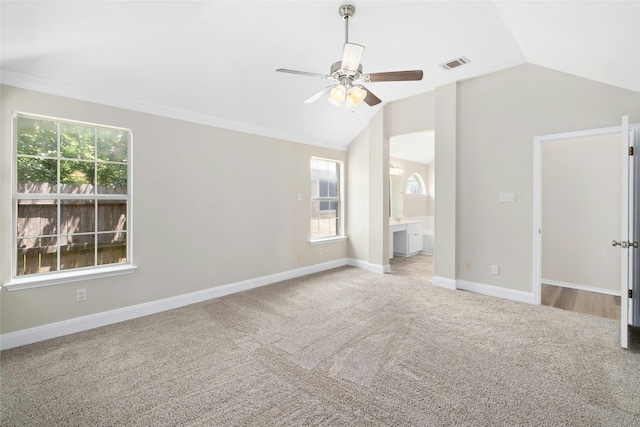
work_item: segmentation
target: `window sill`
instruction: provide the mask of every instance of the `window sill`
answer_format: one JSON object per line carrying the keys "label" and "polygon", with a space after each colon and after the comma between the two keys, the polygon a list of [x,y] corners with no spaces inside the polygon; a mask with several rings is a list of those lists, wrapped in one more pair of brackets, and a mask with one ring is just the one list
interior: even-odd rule
{"label": "window sill", "polygon": [[339,242],[342,241],[347,240],[347,236],[338,236],[334,237],[320,239],[312,240],[308,241],[310,245],[316,245],[335,242]]}
{"label": "window sill", "polygon": [[26,289],[73,282],[130,274],[136,270],[137,266],[130,264],[120,264],[118,265],[92,268],[84,270],[38,274],[27,276],[22,276],[14,278],[9,282],[3,285],[6,289],[10,291]]}

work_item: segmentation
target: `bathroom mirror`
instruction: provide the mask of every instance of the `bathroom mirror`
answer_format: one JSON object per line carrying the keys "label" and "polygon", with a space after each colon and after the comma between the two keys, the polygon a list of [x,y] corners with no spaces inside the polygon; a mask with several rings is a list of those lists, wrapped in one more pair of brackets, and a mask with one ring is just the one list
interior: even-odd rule
{"label": "bathroom mirror", "polygon": [[403,176],[394,175],[390,175],[390,218],[395,219],[400,219],[404,217],[403,210],[403,203],[404,183]]}

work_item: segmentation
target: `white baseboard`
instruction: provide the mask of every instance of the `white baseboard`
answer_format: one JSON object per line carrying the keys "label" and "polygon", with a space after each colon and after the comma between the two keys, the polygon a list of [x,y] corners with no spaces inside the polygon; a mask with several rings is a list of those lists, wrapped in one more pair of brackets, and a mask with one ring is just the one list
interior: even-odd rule
{"label": "white baseboard", "polygon": [[432,279],[432,283],[437,286],[442,287],[447,289],[456,290],[456,280],[442,277],[434,276]]}
{"label": "white baseboard", "polygon": [[468,291],[490,296],[521,302],[532,304],[536,304],[535,298],[533,293],[521,291],[479,283],[462,280],[456,280],[457,289]]}
{"label": "white baseboard", "polygon": [[216,287],[204,290],[150,302],[94,314],[5,334],[0,336],[0,350],[8,349],[70,334],[144,316],[227,295],[323,271],[347,265],[349,264],[347,258],[337,260],[315,265]]}
{"label": "white baseboard", "polygon": [[556,286],[568,288],[585,291],[599,293],[609,295],[617,296],[619,297],[622,293],[618,290],[612,290],[600,288],[593,287],[585,285],[576,284],[545,279],[541,279],[541,283]]}
{"label": "white baseboard", "polygon": [[390,265],[382,265],[372,264],[365,261],[350,258],[346,261],[348,265],[366,270],[374,273],[381,274],[387,273],[391,271]]}

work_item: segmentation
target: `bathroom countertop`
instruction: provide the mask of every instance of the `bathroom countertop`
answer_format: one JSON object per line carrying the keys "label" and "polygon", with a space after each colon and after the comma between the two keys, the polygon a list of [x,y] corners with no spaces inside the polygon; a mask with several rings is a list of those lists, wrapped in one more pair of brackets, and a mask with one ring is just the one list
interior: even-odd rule
{"label": "bathroom countertop", "polygon": [[390,219],[389,221],[389,225],[403,225],[417,223],[421,221],[413,220],[402,220]]}

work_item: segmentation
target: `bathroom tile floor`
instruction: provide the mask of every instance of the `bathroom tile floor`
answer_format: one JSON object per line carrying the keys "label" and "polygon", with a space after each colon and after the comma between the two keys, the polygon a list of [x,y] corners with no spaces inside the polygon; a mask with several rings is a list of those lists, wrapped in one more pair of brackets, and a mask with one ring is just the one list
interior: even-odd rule
{"label": "bathroom tile floor", "polygon": [[390,260],[391,274],[403,276],[407,276],[431,282],[433,276],[434,264],[432,255],[418,254],[407,258],[396,256]]}

